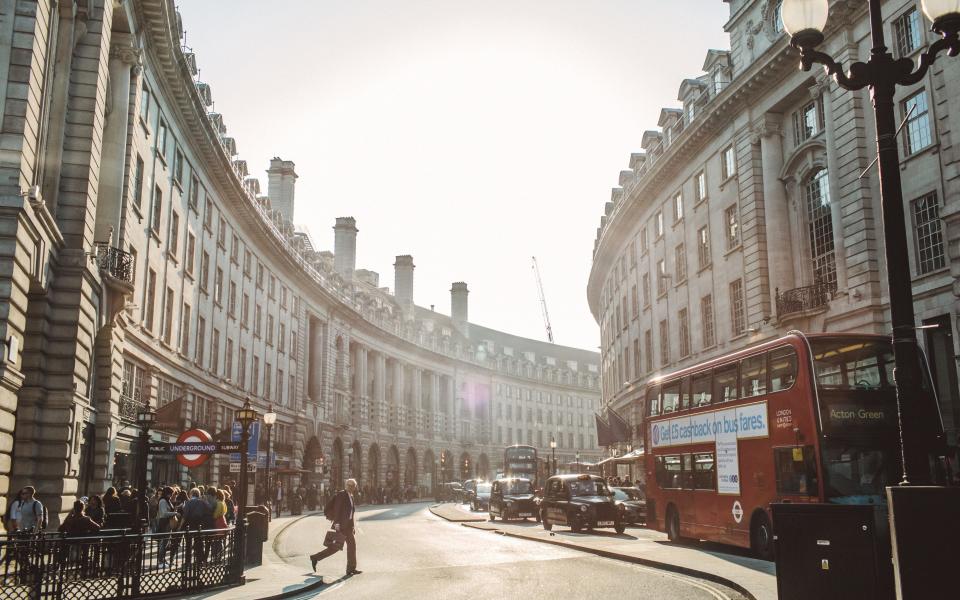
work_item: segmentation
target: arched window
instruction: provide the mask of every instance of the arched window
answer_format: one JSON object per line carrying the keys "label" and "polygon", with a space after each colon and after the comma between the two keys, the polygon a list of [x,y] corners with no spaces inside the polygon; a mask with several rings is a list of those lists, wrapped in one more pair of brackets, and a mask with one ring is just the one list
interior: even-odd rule
{"label": "arched window", "polygon": [[832,219],[832,209],[829,188],[828,173],[827,169],[820,169],[812,174],[807,180],[805,187],[805,195],[810,248],[814,278],[814,283],[836,286],[837,280],[835,257],[834,234]]}
{"label": "arched window", "polygon": [[784,28],[782,18],[782,8],[783,0],[777,0],[774,9],[772,19],[774,32],[778,34],[783,32]]}

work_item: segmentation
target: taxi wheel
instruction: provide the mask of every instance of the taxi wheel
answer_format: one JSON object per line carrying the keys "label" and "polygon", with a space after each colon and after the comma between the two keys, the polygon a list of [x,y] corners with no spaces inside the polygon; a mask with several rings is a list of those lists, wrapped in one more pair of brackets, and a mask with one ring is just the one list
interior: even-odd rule
{"label": "taxi wheel", "polygon": [[542,523],[545,531],[551,531],[553,526],[551,522],[545,516],[542,517]]}
{"label": "taxi wheel", "polygon": [[583,528],[583,525],[578,517],[574,517],[571,521],[571,528],[572,532],[577,533],[581,532]]}
{"label": "taxi wheel", "polygon": [[622,534],[624,533],[626,528],[626,524],[621,521],[619,521],[615,523],[615,530],[617,534]]}

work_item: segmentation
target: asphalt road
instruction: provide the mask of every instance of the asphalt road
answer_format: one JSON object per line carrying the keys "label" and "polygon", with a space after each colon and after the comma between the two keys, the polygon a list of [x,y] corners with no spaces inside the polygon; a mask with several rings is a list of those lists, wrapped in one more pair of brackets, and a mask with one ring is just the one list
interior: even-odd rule
{"label": "asphalt road", "polygon": [[[668,598],[672,600],[743,600],[736,593],[715,584],[536,542],[506,537],[467,528],[440,519],[426,510],[426,503],[361,508],[358,512],[358,567],[364,573],[345,578],[346,552],[341,552],[318,564],[317,572],[323,575],[327,585],[316,591],[299,595],[297,599],[318,598],[448,600],[518,598],[526,599],[561,598],[568,600],[603,598]],[[319,549],[329,523],[321,516],[312,516],[292,524],[277,541],[277,553],[285,561],[310,571],[309,555]]]}

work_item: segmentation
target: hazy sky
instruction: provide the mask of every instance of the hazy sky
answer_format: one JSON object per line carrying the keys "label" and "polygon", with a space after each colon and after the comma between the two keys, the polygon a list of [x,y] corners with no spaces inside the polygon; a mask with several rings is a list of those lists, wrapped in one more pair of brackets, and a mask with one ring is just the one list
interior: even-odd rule
{"label": "hazy sky", "polygon": [[536,339],[546,338],[530,257],[539,261],[556,343],[597,350],[600,331],[587,307],[586,288],[595,234],[604,205],[645,130],[655,128],[661,106],[674,106],[682,78],[700,75],[707,49],[730,46],[723,29],[729,6],[721,0],[298,0],[181,0],[180,5],[188,45],[196,51],[201,80],[210,84],[216,105],[248,166],[266,191],[266,168],[273,155],[296,162],[296,223],[308,227],[319,249],[332,249],[334,218],[353,215],[358,222],[357,266],[379,272],[381,285],[393,288],[393,258],[400,253],[414,255],[416,303],[450,314],[449,283],[464,280],[470,287],[470,321]]}

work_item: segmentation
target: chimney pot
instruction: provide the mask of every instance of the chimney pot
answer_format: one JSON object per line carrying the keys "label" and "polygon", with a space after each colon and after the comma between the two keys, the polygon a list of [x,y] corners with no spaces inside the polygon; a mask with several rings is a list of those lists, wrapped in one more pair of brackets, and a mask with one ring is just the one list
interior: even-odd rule
{"label": "chimney pot", "polygon": [[348,280],[352,279],[356,264],[356,239],[358,231],[355,219],[351,217],[338,217],[334,228],[335,234],[334,259],[334,270]]}
{"label": "chimney pot", "polygon": [[469,292],[467,284],[462,282],[454,282],[451,287],[451,317],[454,325],[464,336],[469,337],[468,304],[468,296]]}

